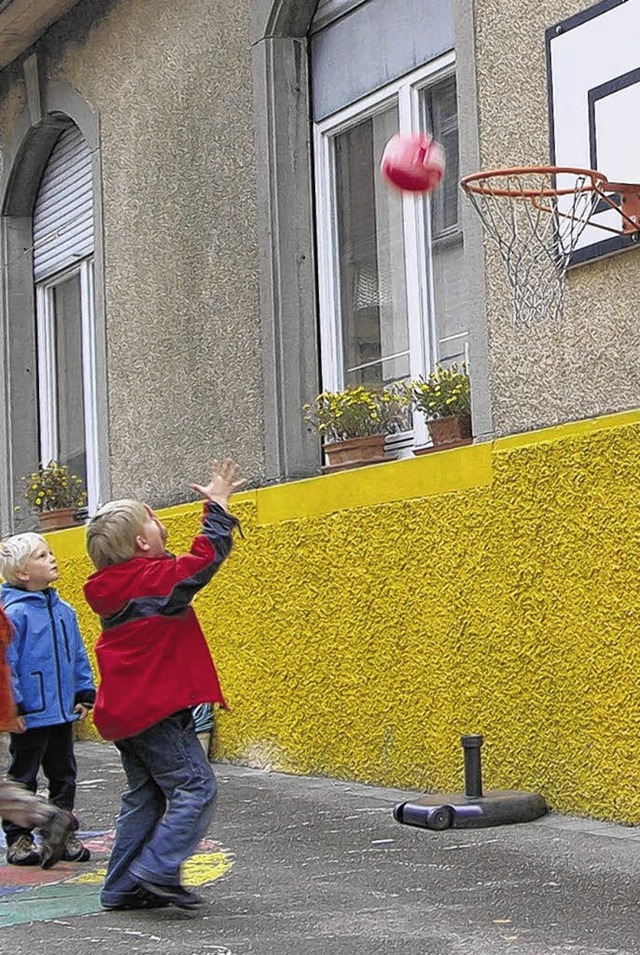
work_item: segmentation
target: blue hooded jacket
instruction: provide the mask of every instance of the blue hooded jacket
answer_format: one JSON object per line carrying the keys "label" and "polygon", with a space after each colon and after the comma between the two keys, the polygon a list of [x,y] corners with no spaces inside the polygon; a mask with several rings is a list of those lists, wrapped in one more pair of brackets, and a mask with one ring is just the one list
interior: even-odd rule
{"label": "blue hooded jacket", "polygon": [[79,703],[91,707],[96,697],[91,668],[78,626],[75,610],[59,596],[55,589],[49,587],[44,591],[27,591],[4,583],[2,587],[1,600],[6,614],[13,624],[14,634],[6,656],[11,670],[13,692],[18,713],[24,716],[27,729],[55,725],[77,720],[73,707]]}

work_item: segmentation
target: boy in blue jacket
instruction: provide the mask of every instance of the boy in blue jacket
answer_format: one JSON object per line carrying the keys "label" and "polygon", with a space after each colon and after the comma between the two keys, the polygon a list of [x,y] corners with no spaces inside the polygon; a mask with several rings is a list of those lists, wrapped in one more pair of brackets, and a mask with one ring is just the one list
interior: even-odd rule
{"label": "boy in blue jacket", "polygon": [[[36,793],[38,773],[41,768],[48,781],[49,802],[72,815],[75,800],[77,767],[73,747],[73,722],[85,719],[95,700],[95,691],[91,669],[73,608],[59,597],[51,585],[59,576],[56,560],[46,540],[38,534],[24,533],[9,538],[0,546],[0,573],[6,582],[2,585],[1,602],[15,632],[7,652],[17,713],[16,728],[11,734],[9,777]],[[43,849],[35,844],[32,830],[3,818],[2,826],[7,840],[7,863],[24,866],[41,865]],[[90,858],[89,851],[71,830],[67,838],[63,860],[83,862]]]}

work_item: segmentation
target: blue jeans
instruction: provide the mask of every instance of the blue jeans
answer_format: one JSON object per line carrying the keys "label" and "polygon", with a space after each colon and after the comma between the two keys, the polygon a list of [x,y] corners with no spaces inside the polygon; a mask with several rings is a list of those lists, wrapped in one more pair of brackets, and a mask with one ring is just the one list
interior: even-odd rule
{"label": "blue jeans", "polygon": [[175,885],[180,882],[180,866],[194,851],[206,832],[214,812],[217,786],[215,777],[196,735],[191,711],[187,709],[176,713],[132,737],[116,741],[127,778],[128,790],[123,794],[114,843],[101,896],[103,904],[112,905],[124,902],[137,885],[138,878],[160,884]]}

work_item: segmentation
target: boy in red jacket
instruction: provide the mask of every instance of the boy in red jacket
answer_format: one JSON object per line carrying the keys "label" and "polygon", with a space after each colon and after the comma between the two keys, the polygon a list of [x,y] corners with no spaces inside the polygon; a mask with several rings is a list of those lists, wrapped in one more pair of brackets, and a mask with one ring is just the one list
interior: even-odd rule
{"label": "boy in red jacket", "polygon": [[166,530],[148,505],[132,500],[114,501],[100,509],[87,525],[87,551],[97,569],[84,587],[88,604],[101,617],[102,633],[95,648],[101,679],[94,710],[94,723],[104,738],[116,741],[128,782],[117,823],[115,840],[101,896],[104,909],[142,908],[170,904],[191,909],[203,904],[203,899],[180,884],[180,865],[193,853],[207,829],[213,813],[217,781],[195,733],[191,707],[204,702],[225,705],[215,668],[191,601],[195,594],[208,583],[231,549],[233,529],[239,522],[227,511],[229,496],[246,482],[237,478],[236,464],[228,459],[221,467],[214,460],[209,485],[191,485],[205,500],[201,532],[193,541],[190,553],[176,558],[166,552]]}
{"label": "boy in red jacket", "polygon": [[[73,828],[73,818],[71,814],[50,804],[17,783],[2,780],[0,784],[0,814],[17,825],[40,829],[43,843],[40,859],[41,867],[47,869],[56,864],[63,856],[69,836]],[[0,606],[0,730],[15,733],[23,731],[22,722],[17,718],[16,709],[13,701],[10,669],[5,655],[12,638],[12,625]]]}

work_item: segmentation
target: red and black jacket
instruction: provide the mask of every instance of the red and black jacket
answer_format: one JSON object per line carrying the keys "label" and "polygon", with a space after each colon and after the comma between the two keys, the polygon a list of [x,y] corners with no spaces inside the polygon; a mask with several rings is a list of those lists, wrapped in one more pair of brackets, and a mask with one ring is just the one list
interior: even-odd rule
{"label": "red and black jacket", "polygon": [[101,679],[94,709],[94,723],[103,737],[112,740],[133,736],[176,711],[202,703],[225,704],[215,667],[191,601],[195,594],[209,582],[231,549],[233,528],[239,521],[217,504],[207,503],[204,508],[202,532],[194,539],[189,554],[176,557],[168,554],[157,558],[138,557],[97,571],[87,581],[84,590],[89,605],[101,618],[102,632],[95,649]]}

